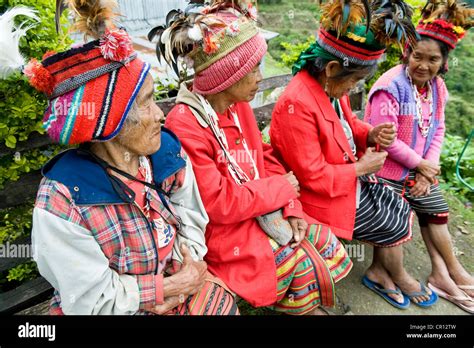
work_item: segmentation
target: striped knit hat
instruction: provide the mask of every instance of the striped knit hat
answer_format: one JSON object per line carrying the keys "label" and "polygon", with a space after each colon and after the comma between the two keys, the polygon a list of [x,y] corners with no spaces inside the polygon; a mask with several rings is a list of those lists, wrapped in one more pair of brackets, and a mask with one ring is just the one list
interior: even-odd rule
{"label": "striped knit hat", "polygon": [[419,34],[425,36],[438,40],[446,44],[450,49],[454,49],[459,41],[465,36],[467,30],[474,25],[474,9],[468,8],[468,5],[464,3],[458,3],[456,0],[438,1],[429,0],[422,11],[422,18],[416,29]]}
{"label": "striped knit hat", "polygon": [[77,17],[75,21],[83,24],[85,34],[96,36],[95,40],[60,53],[48,53],[43,56],[42,62],[32,59],[23,70],[31,85],[46,95],[48,104],[43,120],[43,125],[52,140],[61,144],[77,144],[93,141],[106,141],[117,135],[120,130],[151,66],[139,59],[133,49],[131,39],[125,30],[105,25],[112,10],[103,6],[116,5],[113,1],[79,1],[69,1],[70,6],[78,5],[72,8]]}
{"label": "striped knit hat", "polygon": [[187,63],[193,67],[195,74],[193,86],[193,91],[203,95],[215,94],[225,90],[237,82],[250,72],[265,55],[267,48],[266,42],[256,26],[256,9],[250,1],[236,0],[213,0],[210,6],[203,8],[200,12],[191,14],[173,11],[168,14],[168,25],[155,28],[150,31],[149,38],[158,37],[157,52],[159,60],[163,56],[165,61],[174,67],[176,73],[180,75],[176,63],[178,57],[183,57]]}

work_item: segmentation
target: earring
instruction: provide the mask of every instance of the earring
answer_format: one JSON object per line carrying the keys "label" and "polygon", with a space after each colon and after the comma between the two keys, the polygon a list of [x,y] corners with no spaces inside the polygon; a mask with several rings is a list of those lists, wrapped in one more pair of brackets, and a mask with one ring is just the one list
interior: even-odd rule
{"label": "earring", "polygon": [[327,94],[328,92],[328,82],[326,79],[324,90]]}

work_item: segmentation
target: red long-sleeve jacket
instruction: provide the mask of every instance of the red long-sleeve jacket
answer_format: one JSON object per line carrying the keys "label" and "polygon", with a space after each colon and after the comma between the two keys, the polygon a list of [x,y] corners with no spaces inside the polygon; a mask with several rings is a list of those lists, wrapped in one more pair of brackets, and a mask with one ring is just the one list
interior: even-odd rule
{"label": "red long-sleeve jacket", "polygon": [[[267,236],[254,218],[284,207],[284,216],[304,217],[301,204],[297,199],[295,190],[283,176],[285,169],[272,155],[272,147],[262,142],[261,134],[257,126],[253,112],[248,103],[237,103],[231,108],[237,112],[245,140],[255,161],[261,178],[257,180],[252,180],[240,186],[235,182],[228,170],[225,158],[210,128],[203,128],[186,105],[178,104],[167,117],[165,126],[178,135],[183,147],[191,159],[202,200],[210,219],[205,233],[208,252],[205,259],[211,272],[219,277],[237,294],[255,306],[266,306],[276,302],[276,268],[274,256]],[[255,175],[243,146],[241,135],[231,116],[227,114],[219,115],[219,123],[226,135],[231,153],[250,178]]]}
{"label": "red long-sleeve jacket", "polygon": [[[333,232],[339,237],[346,239],[352,239],[355,218],[356,204],[356,190],[357,184],[355,166],[356,159],[351,150],[350,146],[339,119],[326,94],[321,86],[308,72],[303,70],[292,79],[277,103],[273,111],[270,133],[271,142],[278,160],[285,165],[286,169],[294,172],[300,184],[301,190],[300,200],[306,213],[321,222],[330,226]],[[340,100],[344,115],[352,130],[357,150],[357,156],[362,156],[367,147],[368,134],[372,126],[358,119],[351,109],[349,99],[346,95]]]}

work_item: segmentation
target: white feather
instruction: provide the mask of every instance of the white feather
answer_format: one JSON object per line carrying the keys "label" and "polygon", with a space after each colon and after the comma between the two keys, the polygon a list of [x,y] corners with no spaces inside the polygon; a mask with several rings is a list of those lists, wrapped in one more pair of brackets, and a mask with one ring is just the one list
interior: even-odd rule
{"label": "white feather", "polygon": [[17,6],[4,13],[0,18],[0,52],[3,52],[0,56],[0,78],[4,79],[6,78],[19,69],[25,64],[25,59],[19,49],[19,42],[22,37],[26,35],[26,32],[36,24],[27,25],[27,20],[16,26],[14,22],[15,17],[19,15],[23,15],[35,20],[40,21],[36,14],[38,12],[25,6]]}
{"label": "white feather", "polygon": [[202,32],[200,26],[196,24],[194,24],[194,26],[188,31],[188,35],[190,39],[196,42],[198,42],[202,40],[203,38]]}
{"label": "white feather", "polygon": [[172,51],[171,34],[171,28],[167,28],[163,33],[161,37],[161,41],[165,46],[165,58],[168,62],[171,61],[175,62]]}

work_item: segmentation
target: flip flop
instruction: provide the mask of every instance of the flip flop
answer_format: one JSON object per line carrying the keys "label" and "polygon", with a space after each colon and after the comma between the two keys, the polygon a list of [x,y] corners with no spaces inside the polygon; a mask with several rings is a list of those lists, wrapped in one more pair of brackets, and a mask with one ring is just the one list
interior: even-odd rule
{"label": "flip flop", "polygon": [[[470,296],[463,292],[465,296],[453,296],[438,288],[429,283],[428,282],[428,287],[434,292],[435,292],[441,297],[450,302],[454,304],[465,311],[469,313],[474,314],[474,300]],[[461,301],[469,301],[473,304],[469,306],[465,306],[467,305],[461,303]]]}
{"label": "flip flop", "polygon": [[474,290],[474,285],[457,285],[459,289],[464,290],[462,291],[467,290]]}
{"label": "flip flop", "polygon": [[[365,286],[379,295],[389,303],[395,307],[401,309],[407,309],[410,305],[410,301],[401,291],[397,286],[396,290],[383,288],[383,286],[371,280],[366,276],[362,277],[362,282]],[[403,296],[404,303],[400,303],[395,300],[389,296],[389,294],[398,294]]]}
{"label": "flip flop", "polygon": [[409,293],[405,292],[402,291],[403,294],[409,298],[411,302],[420,307],[425,308],[430,307],[435,304],[438,300],[438,295],[433,290],[430,296],[429,300],[424,301],[416,303],[411,299],[414,297],[424,296],[428,296],[428,293],[425,285],[420,281],[419,283],[421,288],[421,291],[417,291]]}

